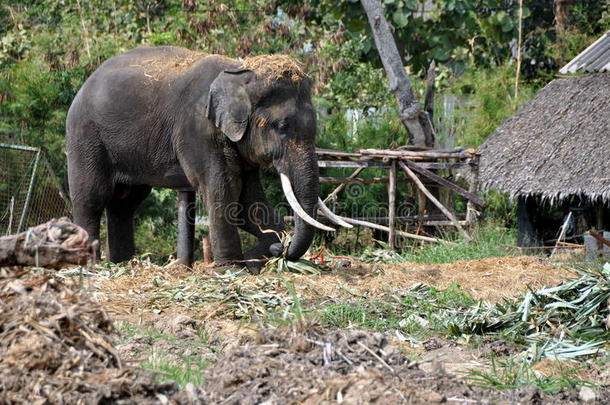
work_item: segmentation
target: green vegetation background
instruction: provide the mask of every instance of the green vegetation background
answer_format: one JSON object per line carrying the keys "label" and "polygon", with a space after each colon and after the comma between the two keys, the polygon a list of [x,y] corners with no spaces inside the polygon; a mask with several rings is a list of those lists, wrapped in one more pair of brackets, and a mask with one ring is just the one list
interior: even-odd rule
{"label": "green vegetation background", "polygon": [[[390,92],[360,3],[355,0],[312,0],[308,1],[236,0],[13,0],[0,4],[0,141],[36,146],[45,149],[62,184],[66,186],[64,124],[67,111],[74,96],[87,77],[107,58],[137,46],[173,45],[236,57],[253,54],[278,53],[289,54],[302,61],[315,82],[315,98],[319,119],[318,146],[351,151],[363,147],[387,147],[407,143],[407,136],[395,113],[395,100]],[[531,97],[536,90],[552,79],[557,69],[610,27],[610,0],[582,0],[571,6],[571,28],[559,34],[554,29],[553,0],[525,1],[523,28],[523,60],[519,96],[515,97],[515,43],[518,20],[518,0],[435,0],[433,9],[424,11],[423,0],[383,0],[387,15],[394,27],[399,50],[407,57],[406,66],[415,83],[417,93],[423,98],[423,76],[432,59],[437,63],[435,120],[440,146],[466,145],[477,146],[505,119]],[[168,254],[173,252],[174,240],[175,194],[168,190],[156,190],[142,208],[138,221],[140,246],[155,246],[155,250]],[[355,205],[360,213],[366,213],[365,203],[385,200],[384,185],[375,185],[346,201]],[[512,219],[510,207],[502,196],[495,195],[490,198],[490,214],[508,225]],[[282,193],[270,174],[266,174],[267,187],[272,200],[279,201]]]}

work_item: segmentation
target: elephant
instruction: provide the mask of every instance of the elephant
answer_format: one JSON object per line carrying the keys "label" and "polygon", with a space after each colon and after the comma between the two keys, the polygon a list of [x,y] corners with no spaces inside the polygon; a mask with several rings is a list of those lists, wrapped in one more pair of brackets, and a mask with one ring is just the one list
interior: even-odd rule
{"label": "elephant", "polygon": [[[351,226],[330,211],[319,199],[319,174],[315,148],[316,118],[311,99],[311,82],[297,62],[285,55],[260,55],[238,60],[220,55],[206,54],[176,47],[138,47],[106,60],[85,82],[73,100],[66,119],[66,142],[69,186],[75,223],[87,230],[90,240],[99,239],[101,215],[106,211],[108,238],[108,259],[113,262],[128,260],[135,254],[134,237],[134,213],[153,187],[181,189],[192,187],[201,197],[209,217],[210,240],[215,264],[231,266],[245,262],[250,272],[257,273],[268,258],[282,254],[291,261],[300,258],[311,245],[316,227],[328,231],[335,230],[316,220],[318,209],[338,225]],[[282,220],[269,205],[261,185],[260,167],[272,167],[279,173],[284,193],[295,214],[294,233],[288,245],[283,247],[277,233],[285,229]],[[257,237],[257,243],[248,251],[243,253],[238,227]]]}

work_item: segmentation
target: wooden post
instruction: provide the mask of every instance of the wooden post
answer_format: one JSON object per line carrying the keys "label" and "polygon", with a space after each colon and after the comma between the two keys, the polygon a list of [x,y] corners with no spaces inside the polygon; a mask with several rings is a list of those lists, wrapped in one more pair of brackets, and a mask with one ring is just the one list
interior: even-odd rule
{"label": "wooden post", "polygon": [[[479,163],[480,155],[476,154],[469,163],[470,167],[470,173],[469,188],[468,192],[475,195],[478,190],[479,174]],[[475,208],[475,204],[473,199],[468,199],[467,203],[466,222],[468,227],[472,227],[476,222],[478,212]]]}
{"label": "wooden post", "polygon": [[388,242],[390,248],[393,249],[396,247],[395,229],[396,205],[396,160],[392,160],[390,169],[389,170],[388,197],[389,220],[388,223],[389,227]]}
{"label": "wooden post", "polygon": [[205,265],[210,265],[213,261],[213,256],[211,250],[211,246],[208,237],[204,237],[202,240],[203,259]]}
{"label": "wooden post", "polygon": [[193,262],[195,223],[195,199],[196,195],[195,191],[189,189],[187,190],[178,190],[178,229],[177,252],[177,256],[179,263],[189,267],[191,267]]}
{"label": "wooden post", "polygon": [[602,198],[600,197],[597,202],[596,207],[596,230],[599,231],[604,230],[605,226],[604,225],[604,210],[605,212],[604,202]]}
{"label": "wooden post", "polygon": [[432,203],[438,207],[441,211],[453,224],[460,232],[467,241],[471,241],[473,239],[471,237],[460,224],[453,214],[444,206],[434,196],[424,185],[415,174],[415,173],[408,168],[403,162],[399,162],[400,166]]}

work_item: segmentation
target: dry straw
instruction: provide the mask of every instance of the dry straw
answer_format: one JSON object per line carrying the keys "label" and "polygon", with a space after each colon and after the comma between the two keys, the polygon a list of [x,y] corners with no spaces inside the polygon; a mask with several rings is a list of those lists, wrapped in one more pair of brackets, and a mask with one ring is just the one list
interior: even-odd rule
{"label": "dry straw", "polygon": [[245,58],[242,62],[241,68],[250,70],[260,76],[270,80],[278,80],[284,78],[296,83],[305,78],[306,76],[301,63],[285,55],[259,55]]}

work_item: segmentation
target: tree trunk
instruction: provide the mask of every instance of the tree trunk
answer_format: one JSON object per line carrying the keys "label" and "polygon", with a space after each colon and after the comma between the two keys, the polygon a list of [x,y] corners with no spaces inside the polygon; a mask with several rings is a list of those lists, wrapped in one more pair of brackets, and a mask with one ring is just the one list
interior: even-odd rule
{"label": "tree trunk", "polygon": [[420,104],[414,95],[408,76],[407,76],[388,22],[384,16],[383,8],[379,0],[360,0],[366,12],[373,33],[376,46],[388,78],[390,90],[394,93],[398,101],[400,118],[409,132],[411,144],[419,146],[434,146],[434,137],[431,123],[427,113],[423,111]]}
{"label": "tree trunk", "polygon": [[572,0],[554,0],[555,27],[557,32],[558,37],[569,27],[570,23],[570,8],[572,4]]}

